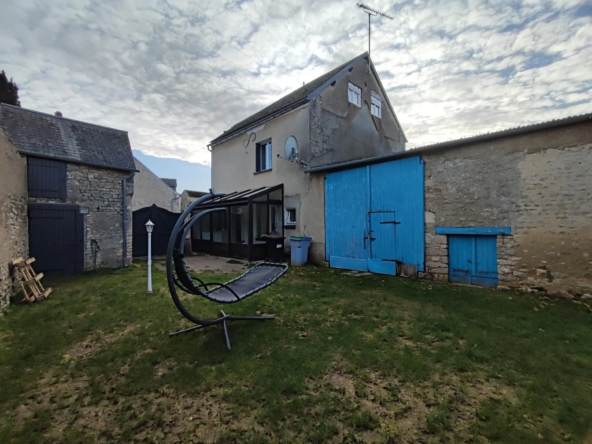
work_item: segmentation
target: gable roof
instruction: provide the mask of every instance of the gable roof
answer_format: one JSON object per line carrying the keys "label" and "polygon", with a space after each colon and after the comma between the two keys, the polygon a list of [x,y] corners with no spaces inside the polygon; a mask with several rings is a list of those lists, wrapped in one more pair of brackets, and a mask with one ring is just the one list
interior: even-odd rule
{"label": "gable roof", "polygon": [[210,142],[210,145],[215,145],[241,132],[278,116],[292,110],[305,103],[317,95],[345,72],[360,61],[368,58],[368,53],[366,52],[339,66],[306,84],[256,113],[232,126],[231,128]]}
{"label": "gable roof", "polygon": [[6,104],[0,104],[0,126],[17,150],[22,154],[65,161],[75,163],[127,171],[135,171],[136,169],[127,132],[43,113]]}
{"label": "gable roof", "polygon": [[209,193],[207,192],[197,191],[189,190],[185,190],[184,193],[187,193],[188,196],[192,198],[199,198]]}
{"label": "gable roof", "polygon": [[177,183],[177,179],[165,178],[161,178],[161,180],[171,188],[176,191]]}

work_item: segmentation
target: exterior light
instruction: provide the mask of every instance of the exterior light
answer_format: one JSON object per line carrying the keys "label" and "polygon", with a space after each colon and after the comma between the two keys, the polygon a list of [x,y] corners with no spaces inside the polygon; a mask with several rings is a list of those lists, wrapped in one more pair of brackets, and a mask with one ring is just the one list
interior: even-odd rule
{"label": "exterior light", "polygon": [[152,262],[151,257],[151,235],[155,224],[149,220],[148,220],[146,224],[145,224],[148,235],[148,272],[147,293],[152,293],[151,265]]}

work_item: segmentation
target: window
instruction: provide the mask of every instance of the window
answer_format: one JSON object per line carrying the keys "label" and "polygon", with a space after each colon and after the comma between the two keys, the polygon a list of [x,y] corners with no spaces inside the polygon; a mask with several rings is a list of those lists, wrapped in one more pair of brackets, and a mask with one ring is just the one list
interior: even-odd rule
{"label": "window", "polygon": [[348,87],[348,98],[349,102],[354,104],[359,107],[361,107],[361,89],[355,85],[349,82]]}
{"label": "window", "polygon": [[31,157],[27,157],[28,171],[28,193],[30,197],[52,198],[59,199],[66,201],[67,193],[67,188],[66,184],[67,178],[67,170],[65,162]]}
{"label": "window", "polygon": [[286,209],[285,221],[285,225],[290,226],[295,226],[296,224],[296,209]]}
{"label": "window", "polygon": [[272,149],[271,140],[270,140],[256,144],[256,163],[255,172],[261,172],[268,171],[272,169]]}
{"label": "window", "polygon": [[371,114],[381,119],[381,115],[382,101],[378,98],[373,95],[371,98]]}

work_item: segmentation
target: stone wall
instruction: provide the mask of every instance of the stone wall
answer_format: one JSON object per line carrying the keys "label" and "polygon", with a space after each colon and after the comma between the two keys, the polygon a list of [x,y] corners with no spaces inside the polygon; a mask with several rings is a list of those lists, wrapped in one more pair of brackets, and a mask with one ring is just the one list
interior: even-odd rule
{"label": "stone wall", "polygon": [[[73,164],[67,164],[67,198],[66,203],[60,200],[43,198],[29,198],[29,202],[67,204],[75,204],[89,211],[85,216],[85,270],[101,267],[117,268],[123,266],[123,189],[122,182],[130,173],[102,168]],[[127,187],[127,257],[128,265],[132,260],[132,198],[134,190],[133,179],[129,179]]]}
{"label": "stone wall", "polygon": [[169,211],[177,212],[181,212],[181,196],[174,190],[164,182],[149,169],[137,159],[135,159],[135,164],[138,171],[134,178],[134,184],[135,188],[133,198],[133,203],[132,207],[133,211],[143,208],[152,206],[154,204],[161,208],[165,209]]}
{"label": "stone wall", "polygon": [[18,274],[12,272],[11,261],[19,257],[26,257],[28,253],[27,187],[26,178],[26,163],[24,158],[19,155],[0,129],[0,312],[8,306],[10,299],[19,288],[18,283]]}
{"label": "stone wall", "polygon": [[497,236],[499,284],[505,286],[518,286],[565,296],[592,293],[592,182],[592,122],[584,122],[455,147],[422,155],[425,162],[426,256],[426,273],[440,280],[448,280],[448,253],[447,236],[435,234],[435,227],[485,227],[510,226],[513,233],[509,236]]}

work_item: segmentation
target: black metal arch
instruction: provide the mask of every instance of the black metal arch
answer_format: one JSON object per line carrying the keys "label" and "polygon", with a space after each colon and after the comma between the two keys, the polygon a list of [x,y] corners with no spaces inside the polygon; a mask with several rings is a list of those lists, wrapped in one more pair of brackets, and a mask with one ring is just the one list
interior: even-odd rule
{"label": "black metal arch", "polygon": [[192,212],[204,203],[211,205],[211,200],[224,197],[224,194],[216,194],[210,193],[198,199],[187,207],[176,222],[170,237],[167,250],[167,282],[174,304],[184,317],[198,325],[169,335],[173,336],[214,325],[223,324],[228,349],[231,349],[226,322],[234,320],[273,320],[274,316],[265,317],[259,316],[233,316],[225,314],[221,309],[222,317],[212,320],[207,320],[199,318],[188,311],[179,298],[177,288],[187,293],[197,295],[219,303],[237,303],[274,283],[278,279],[288,270],[288,264],[259,263],[242,275],[226,283],[213,282],[207,283],[196,277],[189,274],[184,259],[184,245],[185,239],[192,226],[202,217],[214,212],[227,211],[226,208],[208,208],[184,221]]}

